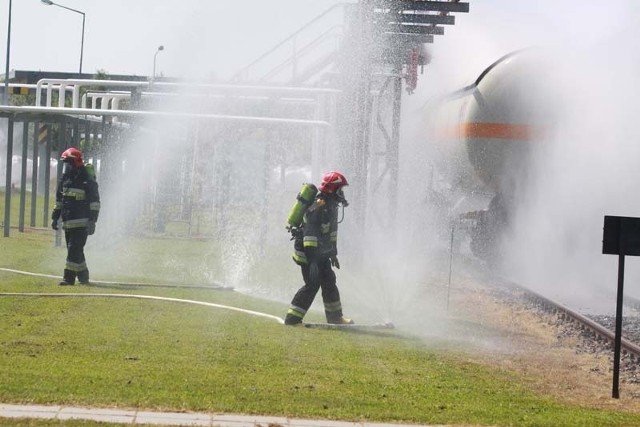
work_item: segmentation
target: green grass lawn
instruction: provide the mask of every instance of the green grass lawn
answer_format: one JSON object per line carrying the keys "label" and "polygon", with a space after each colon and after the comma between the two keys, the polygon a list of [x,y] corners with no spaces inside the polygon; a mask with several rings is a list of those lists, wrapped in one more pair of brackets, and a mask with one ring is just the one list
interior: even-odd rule
{"label": "green grass lawn", "polygon": [[[0,402],[240,413],[337,420],[505,426],[640,426],[640,414],[562,404],[532,391],[533,380],[510,370],[488,367],[454,350],[435,350],[399,331],[372,334],[285,327],[273,320],[221,309],[178,302],[98,297],[43,297],[2,295],[0,305]],[[0,292],[95,293],[144,294],[225,304],[283,317],[287,303],[268,301],[229,291],[209,289],[145,287],[58,287],[55,280],[0,271]],[[63,254],[53,246],[53,232],[14,233],[0,242],[0,267],[54,274],[62,268]],[[192,257],[190,250],[199,250],[197,244],[158,238],[152,244],[148,241],[131,242],[129,256],[150,262],[178,245],[185,245],[174,256]],[[144,267],[170,282],[171,264]],[[210,252],[212,266],[221,263],[215,250]],[[61,424],[20,424],[13,425],[57,425]]]}

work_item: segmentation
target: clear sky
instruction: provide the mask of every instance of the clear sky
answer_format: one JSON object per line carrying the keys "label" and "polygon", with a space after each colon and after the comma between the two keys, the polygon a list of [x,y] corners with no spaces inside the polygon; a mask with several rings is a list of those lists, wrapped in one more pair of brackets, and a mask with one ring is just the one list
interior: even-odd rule
{"label": "clear sky", "polygon": [[[158,46],[163,45],[166,49],[157,56],[157,72],[167,76],[202,75],[214,74],[223,77],[233,73],[334,4],[337,0],[278,0],[274,1],[198,0],[60,0],[54,2],[86,13],[83,72],[92,72],[101,68],[112,74],[127,74],[148,75],[152,73],[154,55]],[[43,5],[40,0],[13,0],[10,69],[74,72],[78,70],[82,29],[82,15],[54,6]],[[7,21],[9,0],[0,0],[0,74],[4,74],[6,51]]]}
{"label": "clear sky", "polygon": [[[229,76],[338,1],[329,0],[60,0],[56,3],[86,12],[86,21],[83,72],[105,69],[108,73],[147,75],[152,74],[154,53],[160,44],[166,49],[157,56],[157,72],[166,76]],[[456,26],[446,29],[444,37],[438,36],[434,45],[435,60],[455,60],[455,73],[472,75],[488,62],[514,49],[568,39],[575,42],[590,43],[637,24],[640,13],[640,0],[607,0],[605,8],[600,1],[572,0],[469,0],[471,13],[457,16]],[[13,13],[10,69],[77,72],[79,64],[82,15],[53,6],[46,6],[39,0],[13,0]],[[0,0],[0,75],[5,69],[7,21],[9,0]]]}

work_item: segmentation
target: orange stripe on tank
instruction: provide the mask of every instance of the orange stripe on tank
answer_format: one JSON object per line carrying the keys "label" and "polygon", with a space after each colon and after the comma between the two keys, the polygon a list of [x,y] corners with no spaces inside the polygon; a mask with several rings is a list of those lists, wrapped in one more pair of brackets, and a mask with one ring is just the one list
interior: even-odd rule
{"label": "orange stripe on tank", "polygon": [[457,132],[460,137],[471,138],[484,138],[505,139],[528,140],[532,139],[534,132],[532,126],[524,124],[496,123],[475,122],[473,123],[464,123],[459,126]]}

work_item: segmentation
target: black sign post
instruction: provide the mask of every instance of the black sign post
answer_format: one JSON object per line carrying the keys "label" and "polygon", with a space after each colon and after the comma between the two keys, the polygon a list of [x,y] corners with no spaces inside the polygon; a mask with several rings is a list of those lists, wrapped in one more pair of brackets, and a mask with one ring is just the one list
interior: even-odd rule
{"label": "black sign post", "polygon": [[623,293],[624,277],[625,255],[636,256],[640,256],[640,218],[630,217],[605,216],[604,221],[603,244],[603,254],[613,254],[619,256],[616,316],[616,324],[614,350],[614,364],[612,398],[619,398],[619,377],[621,350],[623,303]]}

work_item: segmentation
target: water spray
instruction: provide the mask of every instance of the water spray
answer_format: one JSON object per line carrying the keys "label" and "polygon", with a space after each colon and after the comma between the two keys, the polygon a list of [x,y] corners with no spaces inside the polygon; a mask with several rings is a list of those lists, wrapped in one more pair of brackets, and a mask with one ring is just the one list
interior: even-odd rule
{"label": "water spray", "polygon": [[451,230],[450,245],[449,269],[448,284],[447,291],[447,295],[446,310],[448,314],[449,308],[450,294],[451,284],[452,270],[453,250],[454,236],[455,224],[452,224]]}

